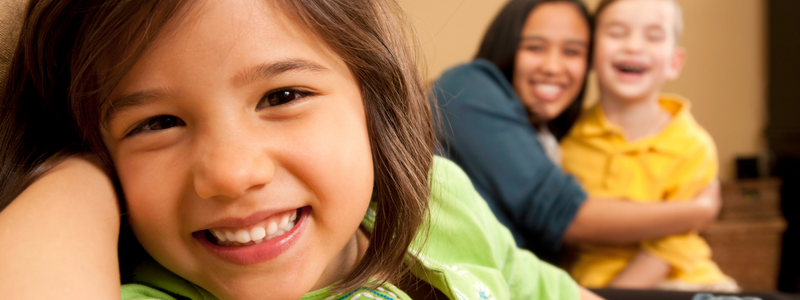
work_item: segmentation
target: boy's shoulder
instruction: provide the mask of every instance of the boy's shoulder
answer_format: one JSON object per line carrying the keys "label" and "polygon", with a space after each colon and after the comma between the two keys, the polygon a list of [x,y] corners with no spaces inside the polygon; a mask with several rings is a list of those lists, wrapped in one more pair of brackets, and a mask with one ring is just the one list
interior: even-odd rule
{"label": "boy's shoulder", "polygon": [[678,153],[689,154],[693,155],[702,154],[716,156],[716,147],[713,139],[706,129],[701,126],[696,120],[691,113],[691,104],[688,99],[674,94],[662,94],[659,99],[660,105],[674,116],[672,121],[658,136],[656,143],[658,147]]}

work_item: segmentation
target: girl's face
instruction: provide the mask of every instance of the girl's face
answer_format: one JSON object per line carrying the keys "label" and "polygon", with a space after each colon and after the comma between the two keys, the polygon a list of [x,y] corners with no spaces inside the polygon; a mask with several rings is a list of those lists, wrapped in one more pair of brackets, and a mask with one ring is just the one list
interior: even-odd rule
{"label": "girl's face", "polygon": [[576,99],[583,85],[587,69],[587,59],[590,34],[588,25],[578,10],[572,3],[542,3],[530,13],[523,27],[519,47],[517,51],[512,85],[523,103],[539,120],[548,121],[557,117]]}
{"label": "girl's face", "polygon": [[166,27],[160,38],[118,85],[110,99],[116,111],[110,118],[104,136],[124,190],[132,230],[142,245],[153,258],[173,272],[224,299],[298,298],[307,292],[339,281],[354,268],[365,248],[365,238],[358,228],[372,195],[373,168],[364,107],[357,82],[343,60],[318,39],[265,1],[208,1],[193,7],[186,17]]}

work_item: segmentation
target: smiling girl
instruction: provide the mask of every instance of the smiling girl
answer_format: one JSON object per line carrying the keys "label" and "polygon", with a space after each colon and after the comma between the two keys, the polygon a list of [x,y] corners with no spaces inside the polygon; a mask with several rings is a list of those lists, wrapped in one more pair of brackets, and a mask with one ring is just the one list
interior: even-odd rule
{"label": "smiling girl", "polygon": [[[2,100],[0,203],[1,288],[15,298],[118,297],[129,299],[352,299],[361,297],[391,299],[572,299],[591,296],[560,271],[515,246],[509,231],[498,223],[465,176],[454,164],[433,156],[433,134],[429,109],[406,37],[398,5],[390,1],[75,1],[34,1],[30,4]],[[124,218],[119,250],[124,282],[120,292],[115,243],[119,222],[116,198],[121,200]],[[140,246],[147,254],[130,255]]]}

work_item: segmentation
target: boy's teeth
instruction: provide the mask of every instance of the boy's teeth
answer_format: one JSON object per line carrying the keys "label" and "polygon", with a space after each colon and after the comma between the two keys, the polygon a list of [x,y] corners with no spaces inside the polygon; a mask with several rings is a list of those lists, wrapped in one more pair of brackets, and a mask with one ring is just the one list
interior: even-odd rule
{"label": "boy's teeth", "polygon": [[236,237],[236,241],[240,243],[245,243],[250,242],[251,239],[250,236],[249,232],[245,230],[238,230],[235,235]]}
{"label": "boy's teeth", "polygon": [[262,227],[256,226],[251,229],[250,234],[250,238],[254,241],[258,241],[262,239],[267,236],[266,230]]}

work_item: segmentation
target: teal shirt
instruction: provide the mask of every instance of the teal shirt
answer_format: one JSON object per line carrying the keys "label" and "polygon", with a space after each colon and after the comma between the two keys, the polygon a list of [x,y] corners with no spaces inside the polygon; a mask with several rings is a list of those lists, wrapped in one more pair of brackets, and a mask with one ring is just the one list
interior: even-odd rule
{"label": "teal shirt", "polygon": [[[413,263],[411,271],[415,276],[431,284],[452,299],[464,300],[513,299],[578,299],[578,288],[575,282],[563,271],[540,260],[529,251],[518,248],[508,229],[499,223],[486,204],[475,190],[466,174],[455,164],[440,157],[435,157],[431,175],[431,193],[429,226],[423,226],[427,231],[427,240],[422,233],[408,250],[407,263]],[[137,268],[133,281],[138,283],[122,285],[122,299],[218,299],[202,288],[183,279],[152,261]],[[302,299],[332,300],[337,299],[411,299],[395,286],[387,283],[375,290],[360,288],[345,294],[333,294],[326,288],[308,293]],[[373,202],[362,223],[370,231],[374,223],[375,207]]]}
{"label": "teal shirt", "polygon": [[526,109],[516,94],[512,85],[492,62],[482,59],[477,59],[472,62],[449,69],[434,83],[431,92],[433,105],[438,108],[437,121],[437,136],[440,143],[440,154],[452,160],[466,172],[478,191],[500,221],[510,229],[520,247],[531,249],[541,257],[553,257],[560,246],[564,234],[587,196],[577,181],[551,162],[539,140],[536,130],[530,121]]}

